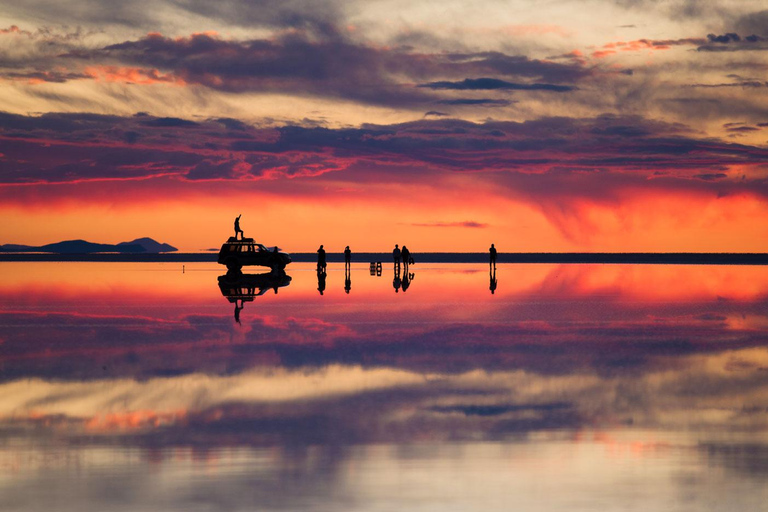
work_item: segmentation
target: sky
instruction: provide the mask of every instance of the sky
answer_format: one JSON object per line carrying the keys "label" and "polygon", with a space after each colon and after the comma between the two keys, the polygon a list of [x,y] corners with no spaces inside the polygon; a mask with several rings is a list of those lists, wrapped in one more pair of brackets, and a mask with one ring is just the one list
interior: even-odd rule
{"label": "sky", "polygon": [[762,0],[721,1],[663,0],[440,1],[224,0],[213,3],[200,0],[29,0],[6,3],[0,11],[0,217],[0,242],[36,245],[75,238],[110,244],[147,236],[190,252],[215,249],[232,233],[232,222],[239,213],[246,236],[295,252],[312,251],[323,243],[328,251],[388,251],[396,242],[418,251],[484,252],[494,242],[501,252],[624,251],[763,252],[768,250],[768,15]]}

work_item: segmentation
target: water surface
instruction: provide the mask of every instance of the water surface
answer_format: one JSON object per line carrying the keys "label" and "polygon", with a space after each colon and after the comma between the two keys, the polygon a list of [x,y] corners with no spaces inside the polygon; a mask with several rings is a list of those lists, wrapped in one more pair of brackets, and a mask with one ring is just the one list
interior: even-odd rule
{"label": "water surface", "polygon": [[291,264],[287,279],[270,277],[222,278],[222,267],[206,263],[136,263],[0,263],[0,510],[19,510],[763,510],[768,496],[768,268],[755,266],[569,265],[499,265],[495,277],[484,264],[416,264],[407,279],[386,266],[381,276],[371,276],[367,265],[356,264],[346,276],[343,265],[331,264],[323,278],[308,264]]}

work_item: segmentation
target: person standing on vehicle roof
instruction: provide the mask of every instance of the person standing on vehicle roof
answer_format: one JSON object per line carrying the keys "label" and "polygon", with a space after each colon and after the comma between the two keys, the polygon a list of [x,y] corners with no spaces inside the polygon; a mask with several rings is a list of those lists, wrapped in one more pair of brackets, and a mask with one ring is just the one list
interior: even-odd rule
{"label": "person standing on vehicle roof", "polygon": [[236,218],[234,222],[235,238],[236,240],[238,236],[239,232],[241,236],[241,241],[244,236],[244,233],[240,227],[239,220],[240,222],[241,214],[236,217]]}

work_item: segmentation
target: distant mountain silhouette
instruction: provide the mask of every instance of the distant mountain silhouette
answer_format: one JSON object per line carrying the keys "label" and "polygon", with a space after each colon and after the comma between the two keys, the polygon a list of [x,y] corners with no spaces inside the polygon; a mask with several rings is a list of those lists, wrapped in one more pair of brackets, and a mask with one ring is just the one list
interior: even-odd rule
{"label": "distant mountain silhouette", "polygon": [[119,247],[125,247],[135,245],[141,246],[144,250],[139,252],[153,253],[174,252],[178,249],[166,243],[160,243],[148,237],[142,237],[129,242],[122,242],[116,245]]}
{"label": "distant mountain silhouette", "polygon": [[104,244],[94,243],[83,240],[71,240],[48,244],[41,246],[29,246],[14,244],[0,245],[0,252],[40,252],[64,254],[115,253],[150,253],[173,252],[178,250],[176,248],[168,244],[158,242],[150,238],[145,237],[129,242],[124,242],[117,244]]}
{"label": "distant mountain silhouette", "polygon": [[0,252],[27,252],[33,249],[29,246],[16,244],[7,244],[5,245],[0,245]]}

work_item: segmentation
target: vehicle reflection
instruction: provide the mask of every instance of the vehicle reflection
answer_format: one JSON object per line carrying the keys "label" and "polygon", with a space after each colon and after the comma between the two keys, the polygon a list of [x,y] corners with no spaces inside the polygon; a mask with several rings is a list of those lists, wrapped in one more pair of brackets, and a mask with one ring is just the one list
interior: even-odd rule
{"label": "vehicle reflection", "polygon": [[244,274],[238,271],[232,271],[218,277],[218,283],[222,294],[231,303],[235,304],[234,317],[236,322],[240,325],[240,312],[244,307],[244,303],[253,301],[255,297],[265,294],[268,290],[273,289],[276,295],[279,288],[288,286],[293,278],[281,271],[256,274]]}

